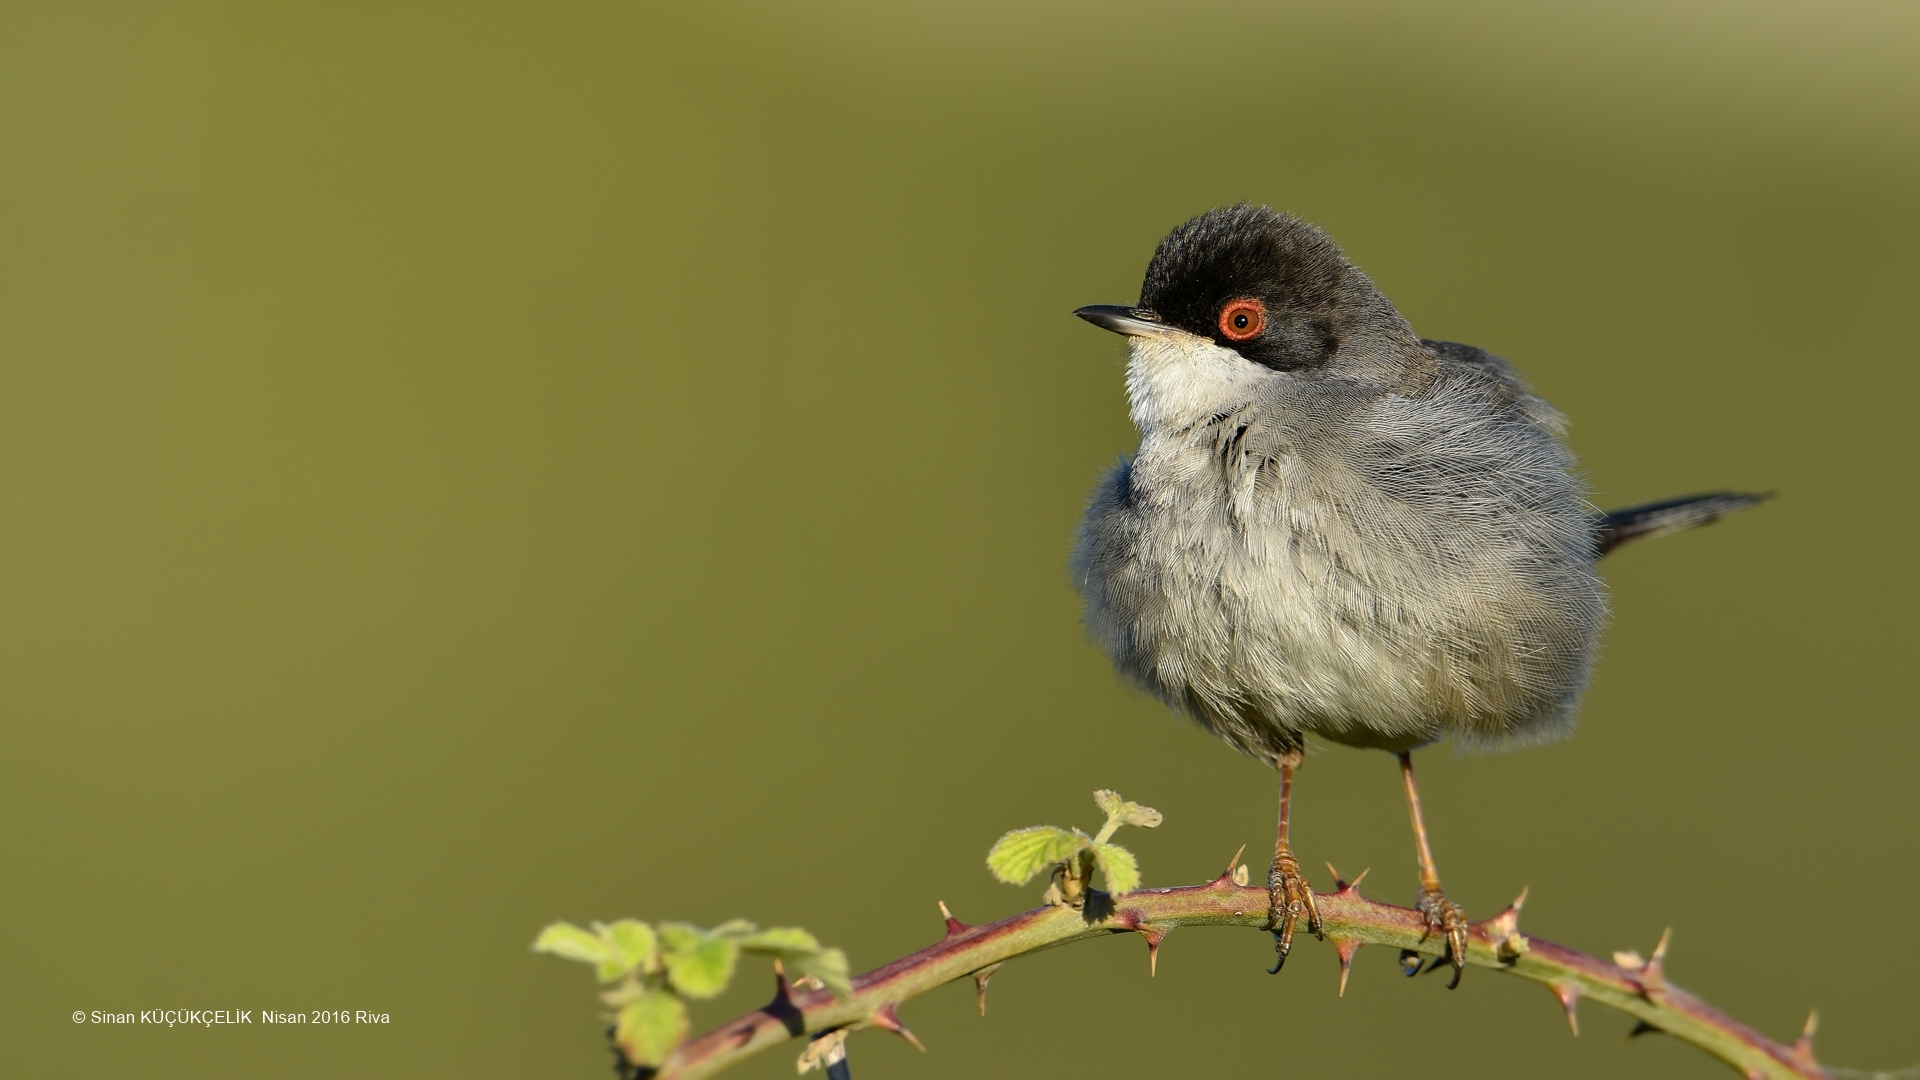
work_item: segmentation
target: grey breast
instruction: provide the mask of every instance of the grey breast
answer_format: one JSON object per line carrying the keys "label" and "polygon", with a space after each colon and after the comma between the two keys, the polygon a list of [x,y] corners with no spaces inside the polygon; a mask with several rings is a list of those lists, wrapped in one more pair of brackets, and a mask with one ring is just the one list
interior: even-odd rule
{"label": "grey breast", "polygon": [[1403,749],[1451,736],[1483,746],[1551,738],[1569,731],[1607,609],[1595,570],[1594,517],[1561,439],[1561,419],[1497,358],[1471,347],[1428,342],[1440,361],[1434,376],[1415,391],[1383,392],[1333,377],[1296,374],[1270,381],[1243,407],[1181,432],[1154,432],[1095,489],[1078,537],[1071,569],[1085,601],[1088,627],[1126,677],[1241,751],[1265,758],[1300,745],[1303,731],[1353,745]]}

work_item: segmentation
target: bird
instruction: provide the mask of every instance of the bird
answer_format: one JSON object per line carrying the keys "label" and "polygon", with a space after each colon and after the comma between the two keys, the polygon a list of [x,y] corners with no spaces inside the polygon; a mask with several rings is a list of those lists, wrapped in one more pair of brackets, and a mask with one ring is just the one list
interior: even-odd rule
{"label": "bird", "polygon": [[[1136,304],[1081,306],[1074,315],[1127,338],[1126,396],[1140,445],[1102,477],[1090,495],[1069,562],[1089,632],[1126,678],[1234,749],[1271,764],[1280,774],[1276,842],[1267,882],[1278,973],[1300,923],[1323,937],[1313,892],[1289,843],[1292,785],[1309,737],[1396,755],[1413,827],[1425,934],[1443,939],[1453,988],[1464,970],[1468,920],[1441,887],[1415,781],[1412,751],[1445,740],[1487,750],[1548,741],[1570,734],[1610,607],[1596,562],[1619,544],[1706,524],[1771,496],[1721,491],[1598,513],[1565,441],[1566,421],[1501,357],[1469,345],[1421,338],[1382,292],[1320,227],[1266,206],[1244,203],[1209,210],[1174,228],[1152,254]],[[1421,957],[1407,952],[1408,975],[1420,971]]]}

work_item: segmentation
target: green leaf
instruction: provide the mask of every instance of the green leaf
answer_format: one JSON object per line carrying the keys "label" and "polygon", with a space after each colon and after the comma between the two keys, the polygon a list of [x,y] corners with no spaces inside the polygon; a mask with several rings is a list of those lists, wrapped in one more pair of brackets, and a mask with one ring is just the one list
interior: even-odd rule
{"label": "green leaf", "polygon": [[[688,997],[701,999],[714,997],[725,989],[734,971],[740,951],[740,944],[735,940],[698,934],[692,941],[680,938],[683,947],[675,948],[670,945],[665,957],[665,963],[669,979],[676,990]],[[660,928],[664,940],[667,936],[667,923]]]}
{"label": "green leaf", "polygon": [[814,952],[794,955],[786,960],[797,976],[813,975],[840,1000],[847,1000],[851,995],[851,990],[847,956],[840,948],[827,948]]}
{"label": "green leaf", "polygon": [[799,928],[769,928],[736,938],[740,948],[748,952],[770,954],[783,957],[817,952],[821,949],[818,941],[811,933]]}
{"label": "green leaf", "polygon": [[1083,834],[1049,826],[1040,826],[1008,832],[995,843],[987,858],[989,869],[999,880],[1013,884],[1023,884],[1039,873],[1062,861],[1082,847],[1088,840]]}
{"label": "green leaf", "polygon": [[1114,844],[1098,844],[1094,849],[1095,860],[1105,877],[1108,892],[1118,897],[1139,887],[1141,877],[1136,858],[1126,849]]}
{"label": "green leaf", "polygon": [[657,938],[651,927],[637,920],[622,919],[602,929],[602,935],[610,944],[609,956],[600,965],[600,977],[602,981],[614,981],[637,969],[649,971],[657,970]]}
{"label": "green leaf", "polygon": [[757,929],[755,923],[742,919],[733,919],[707,932],[710,937],[720,937],[739,938],[754,934]]}
{"label": "green leaf", "polygon": [[1122,816],[1125,803],[1119,793],[1109,789],[1101,789],[1094,793],[1095,801],[1109,820],[1117,819]]}
{"label": "green leaf", "polygon": [[787,967],[788,973],[796,979],[810,974],[816,977],[839,998],[846,999],[851,993],[847,959],[843,951],[836,949],[823,949],[814,935],[800,928],[778,927],[758,931],[733,939],[742,951],[778,956]]}
{"label": "green leaf", "polygon": [[691,950],[707,939],[707,932],[693,925],[684,923],[660,923],[657,929],[660,942],[670,952]]}
{"label": "green leaf", "polygon": [[533,944],[533,950],[583,962],[597,964],[606,962],[612,944],[597,934],[563,921],[549,925],[540,933]]}
{"label": "green leaf", "polygon": [[631,1062],[647,1066],[659,1066],[686,1035],[690,1025],[686,1006],[676,995],[664,991],[652,991],[626,1004],[619,1012],[615,1036]]}

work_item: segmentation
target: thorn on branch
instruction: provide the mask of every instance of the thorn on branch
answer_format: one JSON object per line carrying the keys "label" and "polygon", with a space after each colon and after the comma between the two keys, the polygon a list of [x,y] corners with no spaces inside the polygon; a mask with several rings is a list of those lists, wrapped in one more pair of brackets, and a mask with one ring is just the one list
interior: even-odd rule
{"label": "thorn on branch", "polygon": [[945,921],[946,931],[946,938],[950,939],[965,933],[975,927],[957,920],[944,902],[940,900],[939,907]]}
{"label": "thorn on branch", "polygon": [[1334,865],[1329,862],[1325,864],[1335,881],[1335,894],[1359,897],[1358,886],[1370,871],[1370,868],[1364,870],[1354,879],[1350,882],[1346,881]]}
{"label": "thorn on branch", "polygon": [[[1362,943],[1355,939],[1330,938],[1329,941],[1334,945],[1340,966],[1339,996],[1343,997],[1348,980],[1352,961]],[[1339,878],[1336,871],[1335,878]]]}
{"label": "thorn on branch", "polygon": [[1498,940],[1516,932],[1518,928],[1518,916],[1528,896],[1528,890],[1523,888],[1522,893],[1502,911],[1482,924],[1484,936],[1490,940]]}
{"label": "thorn on branch", "polygon": [[903,1038],[921,1052],[926,1052],[926,1048],[912,1031],[903,1024],[898,1017],[896,1004],[891,1002],[881,1006],[871,1014],[870,1021],[873,1025],[895,1033]]}
{"label": "thorn on branch", "polygon": [[1642,996],[1651,1001],[1658,994],[1662,994],[1670,988],[1664,976],[1664,961],[1670,941],[1671,931],[1670,926],[1663,933],[1651,956],[1643,960],[1635,950],[1614,952],[1614,960],[1617,965],[1635,974]]}
{"label": "thorn on branch", "polygon": [[1800,1036],[1789,1049],[1793,1053],[1803,1059],[1809,1065],[1818,1065],[1814,1055],[1813,1039],[1818,1027],[1818,1011],[1810,1011]]}
{"label": "thorn on branch", "polygon": [[1577,1003],[1584,991],[1578,984],[1569,982],[1567,983],[1549,983],[1549,988],[1554,994],[1562,1007],[1573,1035],[1578,1038],[1579,1032],[1576,1010]]}
{"label": "thorn on branch", "polygon": [[1166,928],[1158,928],[1143,926],[1137,930],[1146,940],[1149,951],[1150,967],[1150,978],[1157,975],[1157,957],[1160,946],[1165,937],[1171,931]]}
{"label": "thorn on branch", "polygon": [[1003,962],[993,964],[974,973],[973,977],[976,983],[976,991],[979,1014],[984,1017],[987,1011],[987,993],[989,982],[993,974],[1002,966]]}
{"label": "thorn on branch", "polygon": [[792,1000],[790,984],[785,976],[783,963],[777,957],[774,962],[776,984],[775,997],[762,1010],[780,1021],[792,1037],[798,1037],[805,1032],[804,1015]]}
{"label": "thorn on branch", "polygon": [[1627,1033],[1626,1040],[1632,1040],[1647,1034],[1663,1033],[1662,1029],[1643,1020],[1637,1020],[1633,1028]]}
{"label": "thorn on branch", "polygon": [[1486,940],[1493,944],[1497,958],[1504,964],[1510,965],[1529,949],[1527,939],[1518,930],[1518,916],[1528,896],[1528,890],[1523,888],[1522,893],[1506,908],[1494,917],[1480,924],[1482,934]]}
{"label": "thorn on branch", "polygon": [[1235,884],[1244,886],[1247,882],[1247,870],[1241,862],[1241,858],[1247,846],[1243,843],[1229,861],[1226,868],[1219,877],[1215,879],[1214,884],[1220,884],[1227,881],[1231,881]]}

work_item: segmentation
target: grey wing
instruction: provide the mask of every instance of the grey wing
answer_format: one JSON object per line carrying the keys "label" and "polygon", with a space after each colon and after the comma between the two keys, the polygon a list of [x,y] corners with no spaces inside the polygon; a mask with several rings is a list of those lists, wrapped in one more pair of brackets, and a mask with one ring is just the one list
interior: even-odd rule
{"label": "grey wing", "polygon": [[1475,346],[1459,343],[1423,339],[1422,345],[1440,360],[1443,367],[1452,366],[1471,369],[1485,376],[1493,397],[1501,405],[1516,409],[1534,423],[1558,436],[1565,436],[1566,418],[1544,400],[1535,395],[1515,368],[1503,358]]}
{"label": "grey wing", "polygon": [[1579,550],[1590,563],[1593,515],[1563,439],[1564,421],[1558,412],[1532,392],[1505,360],[1477,348],[1451,343],[1426,343],[1442,363],[1434,380],[1416,394],[1383,396],[1366,412],[1365,435],[1354,443],[1351,460],[1374,489],[1423,515],[1444,533],[1441,544],[1473,546],[1527,535],[1531,544],[1550,535],[1554,546]]}
{"label": "grey wing", "polygon": [[[1594,518],[1595,549],[1602,555],[1627,542],[1676,532],[1713,522],[1723,516],[1770,500],[1772,493],[1718,492],[1672,499],[1607,512]],[[1496,400],[1521,412],[1536,424],[1559,435],[1565,435],[1565,418],[1532,392],[1512,366],[1502,358],[1471,345],[1423,339],[1423,345],[1446,366],[1468,368],[1486,375]]]}
{"label": "grey wing", "polygon": [[1444,659],[1435,678],[1454,695],[1446,726],[1453,734],[1490,745],[1512,737],[1548,738],[1568,730],[1607,607],[1594,567],[1593,512],[1558,433],[1555,414],[1498,358],[1466,346],[1444,346],[1439,376],[1415,395],[1383,397],[1370,412],[1366,438],[1352,445],[1351,466],[1382,499],[1369,508],[1374,566],[1392,568],[1404,609],[1420,619],[1415,639]]}
{"label": "grey wing", "polygon": [[1078,532],[1068,568],[1084,602],[1086,623],[1090,631],[1122,666],[1131,646],[1130,628],[1138,614],[1138,600],[1125,586],[1144,524],[1133,499],[1132,462],[1124,459],[1096,485]]}

